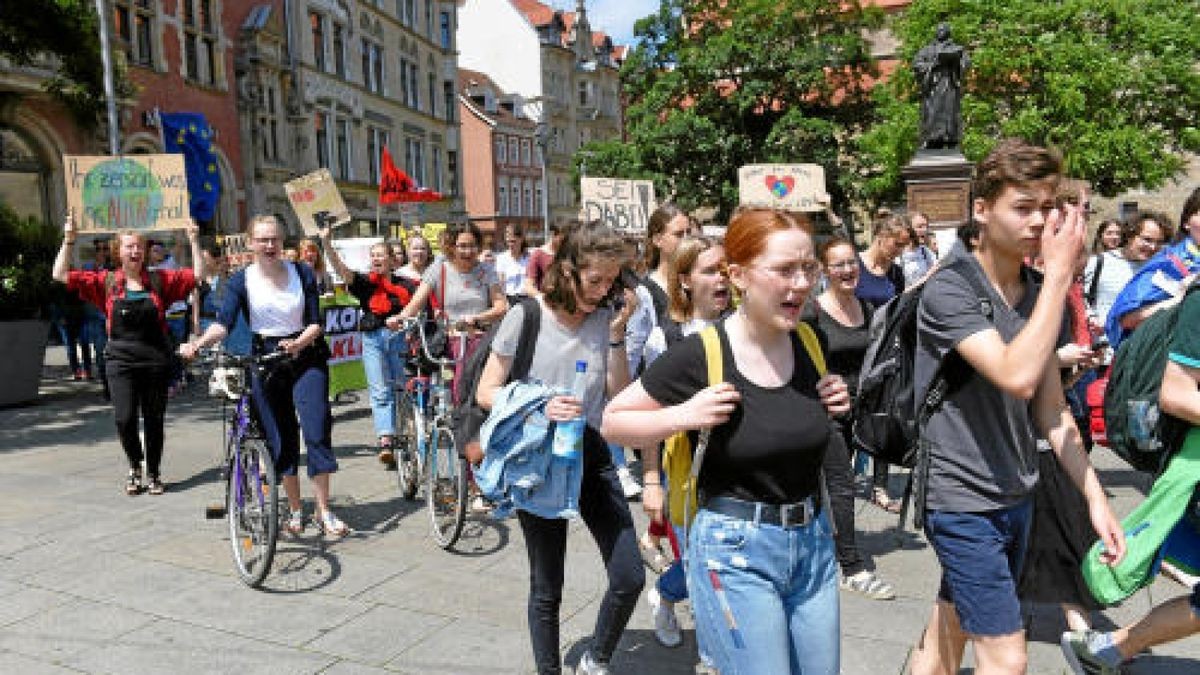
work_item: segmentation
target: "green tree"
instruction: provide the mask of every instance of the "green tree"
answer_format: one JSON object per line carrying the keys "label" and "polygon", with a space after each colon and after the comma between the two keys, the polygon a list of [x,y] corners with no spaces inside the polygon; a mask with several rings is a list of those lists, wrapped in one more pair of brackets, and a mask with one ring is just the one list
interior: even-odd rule
{"label": "green tree", "polygon": [[584,149],[589,174],[610,170],[620,177],[655,178],[659,195],[669,197],[684,207],[717,206],[723,217],[737,204],[737,169],[749,163],[819,163],[825,167],[829,191],[837,204],[853,181],[838,160],[848,149],[847,142],[865,123],[872,107],[868,82],[878,74],[864,32],[881,26],[883,14],[854,0],[839,2],[819,0],[663,0],[657,13],[638,22],[634,30],[639,42],[622,68],[629,142],[592,144]]}
{"label": "green tree", "polygon": [[81,125],[90,128],[97,123],[104,106],[103,77],[98,21],[91,2],[84,0],[8,0],[0,3],[0,55],[8,58],[17,66],[31,65],[46,54],[56,59],[56,73],[45,85],[46,89],[61,99]]}
{"label": "green tree", "polygon": [[1200,29],[1200,0],[1006,0],[923,0],[913,3],[893,27],[902,42],[901,65],[886,86],[877,88],[878,123],[859,139],[857,158],[864,176],[863,194],[876,199],[896,198],[902,186],[900,169],[916,153],[919,91],[909,65],[915,52],[933,38],[938,22],[949,22],[955,41],[968,47],[972,61],[963,98],[964,155],[978,161],[1002,138],[1014,136],[1061,149],[1070,175],[1090,181],[1096,191],[1109,197],[1137,185],[1154,190],[1185,167],[1184,151],[1200,150]]}

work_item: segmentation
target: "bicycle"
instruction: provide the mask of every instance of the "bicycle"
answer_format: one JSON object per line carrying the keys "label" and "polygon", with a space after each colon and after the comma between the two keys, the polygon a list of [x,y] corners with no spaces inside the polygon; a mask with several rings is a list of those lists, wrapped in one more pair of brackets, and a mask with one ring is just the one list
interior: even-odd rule
{"label": "bicycle", "polygon": [[223,399],[223,407],[233,406],[223,418],[224,455],[221,466],[221,478],[225,486],[224,508],[206,510],[206,518],[226,518],[234,564],[241,581],[257,589],[270,570],[279,535],[278,480],[272,454],[251,411],[252,405],[250,383],[255,371],[262,373],[288,355],[282,351],[260,356],[239,356],[221,352],[214,355],[215,364],[209,380],[209,395]]}
{"label": "bicycle", "polygon": [[[469,472],[467,460],[459,455],[450,423],[450,416],[453,406],[451,391],[456,361],[451,358],[435,357],[431,352],[424,320],[411,318],[402,325],[401,330],[408,332],[415,327],[416,339],[412,339],[410,361],[414,364],[415,375],[408,378],[396,398],[396,440],[401,444],[397,470],[399,489],[405,500],[414,499],[424,477],[427,506],[431,520],[431,534],[440,547],[448,550],[454,546],[461,534],[464,525],[468,498],[468,482]],[[460,329],[458,336],[460,355],[464,353],[466,333]]]}

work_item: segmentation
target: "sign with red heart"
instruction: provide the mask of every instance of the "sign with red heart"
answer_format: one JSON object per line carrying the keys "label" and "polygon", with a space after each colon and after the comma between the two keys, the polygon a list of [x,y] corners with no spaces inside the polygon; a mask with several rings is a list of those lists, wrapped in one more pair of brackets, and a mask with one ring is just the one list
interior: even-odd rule
{"label": "sign with red heart", "polygon": [[794,211],[822,211],[830,200],[825,189],[825,173],[822,166],[814,164],[794,164],[786,165],[744,165],[739,171],[739,193],[741,205],[766,207]]}

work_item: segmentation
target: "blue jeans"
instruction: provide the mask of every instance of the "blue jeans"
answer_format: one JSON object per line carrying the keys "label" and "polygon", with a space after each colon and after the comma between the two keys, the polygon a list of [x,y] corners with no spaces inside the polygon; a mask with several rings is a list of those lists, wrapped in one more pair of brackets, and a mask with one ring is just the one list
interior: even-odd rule
{"label": "blue jeans", "polygon": [[824,509],[811,525],[786,528],[730,517],[701,508],[689,532],[690,546],[685,561],[687,580],[695,614],[700,651],[710,657],[715,667],[724,675],[767,673],[802,673],[806,675],[835,675],[840,670],[840,615],[834,547],[830,524]]}
{"label": "blue jeans", "polygon": [[367,380],[375,432],[377,436],[394,434],[395,424],[395,387],[404,381],[404,352],[405,340],[404,335],[385,327],[362,333],[363,352],[362,359]]}

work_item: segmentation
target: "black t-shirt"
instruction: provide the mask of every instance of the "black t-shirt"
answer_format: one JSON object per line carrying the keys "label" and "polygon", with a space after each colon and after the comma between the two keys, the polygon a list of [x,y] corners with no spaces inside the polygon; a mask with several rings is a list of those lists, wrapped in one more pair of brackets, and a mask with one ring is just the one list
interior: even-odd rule
{"label": "black t-shirt", "polygon": [[[376,285],[371,282],[368,274],[360,273],[355,273],[351,281],[347,286],[347,291],[359,302],[362,313],[360,320],[360,329],[365,331],[378,329],[384,325],[384,320],[388,317],[399,313],[403,308],[398,298],[390,296],[392,309],[387,315],[378,315],[369,309],[369,302],[376,289]],[[416,285],[413,280],[392,272],[391,282],[406,289],[411,297],[415,292]]]}
{"label": "black t-shirt", "polygon": [[[737,370],[723,322],[717,323],[723,354],[724,379],[740,392],[742,399],[727,423],[714,428],[699,479],[701,500],[721,495],[776,504],[796,502],[817,494],[819,473],[831,429],[831,422],[816,392],[817,372],[798,337],[792,334],[796,365],[790,382],[778,388],[764,388],[750,382]],[[664,406],[678,405],[709,385],[703,345],[699,334],[693,334],[675,345],[651,364],[640,379],[649,396]]]}
{"label": "black t-shirt", "polygon": [[864,315],[864,320],[861,325],[853,327],[845,326],[828,314],[814,298],[805,307],[801,318],[814,330],[822,344],[829,372],[841,376],[847,384],[852,398],[856,395],[859,377],[866,351],[870,342],[870,325],[873,313],[872,307],[865,300],[858,299]]}

